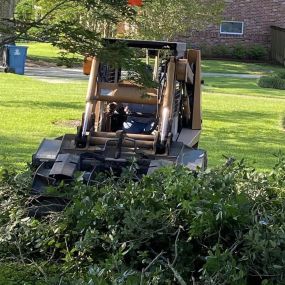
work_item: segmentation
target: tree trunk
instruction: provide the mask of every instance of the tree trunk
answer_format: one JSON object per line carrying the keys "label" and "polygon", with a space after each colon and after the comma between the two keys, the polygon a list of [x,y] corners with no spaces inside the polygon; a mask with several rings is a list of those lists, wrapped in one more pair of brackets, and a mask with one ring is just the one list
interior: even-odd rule
{"label": "tree trunk", "polygon": [[11,18],[13,17],[16,1],[14,0],[0,0],[0,18]]}
{"label": "tree trunk", "polygon": [[12,28],[5,19],[9,19],[13,18],[16,2],[18,0],[0,0],[0,43],[11,35],[13,29]]}

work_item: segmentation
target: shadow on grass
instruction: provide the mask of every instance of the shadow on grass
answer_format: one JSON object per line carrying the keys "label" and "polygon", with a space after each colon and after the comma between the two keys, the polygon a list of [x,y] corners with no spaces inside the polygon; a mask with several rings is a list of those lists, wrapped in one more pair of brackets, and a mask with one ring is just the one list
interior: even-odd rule
{"label": "shadow on grass", "polygon": [[207,120],[212,121],[212,120],[216,121],[219,121],[223,123],[227,122],[245,125],[250,125],[255,121],[263,121],[261,120],[272,121],[273,124],[276,120],[277,119],[273,118],[271,113],[267,113],[254,111],[239,111],[241,110],[233,111],[223,111],[225,112],[217,111],[211,111],[207,109],[204,111],[204,115],[206,122]]}
{"label": "shadow on grass", "polygon": [[83,61],[83,58],[78,56],[73,57],[69,55],[70,56],[63,58],[59,56],[61,55],[56,56],[52,56],[50,57],[46,56],[32,55],[28,55],[28,59],[36,62],[41,61],[55,64],[59,66],[65,65],[67,62],[73,66],[81,66]]}
{"label": "shadow on grass", "polygon": [[5,101],[1,102],[1,107],[22,108],[28,108],[35,109],[44,108],[63,109],[70,109],[83,110],[84,106],[84,104],[83,103],[75,102],[55,102],[39,101],[41,102],[33,101],[29,100],[31,101],[26,100],[21,102],[17,101]]}
{"label": "shadow on grass", "polygon": [[223,88],[234,88],[253,89],[261,89],[257,84],[257,80],[255,79],[248,79],[228,77],[218,77],[214,78],[206,78],[205,81],[205,86],[209,86]]}
{"label": "shadow on grass", "polygon": [[203,60],[202,62],[202,66],[203,72],[227,73],[253,74],[267,74],[271,72],[272,71],[280,71],[285,69],[281,66],[277,65],[272,65],[265,63],[252,63],[236,61],[211,60]]}
{"label": "shadow on grass", "polygon": [[58,59],[57,57],[53,57],[41,56],[34,56],[28,55],[28,59],[34,61],[43,61],[51,63],[57,63]]}
{"label": "shadow on grass", "polygon": [[236,95],[242,95],[266,97],[274,98],[285,99],[285,91],[278,90],[269,88],[265,89],[258,86],[257,84],[257,80],[255,79],[234,78],[230,77],[218,77],[214,78],[208,77],[210,78],[206,78],[204,91],[211,93],[218,93]]}
{"label": "shadow on grass", "polygon": [[261,69],[255,68],[249,68],[247,64],[237,62],[225,61],[203,61],[202,67],[205,72],[227,73],[237,73],[246,74],[259,73]]}

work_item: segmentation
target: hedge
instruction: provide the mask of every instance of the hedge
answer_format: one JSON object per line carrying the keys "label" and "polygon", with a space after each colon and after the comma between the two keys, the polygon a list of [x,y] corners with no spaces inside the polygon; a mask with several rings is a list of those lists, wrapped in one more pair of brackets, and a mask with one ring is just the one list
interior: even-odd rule
{"label": "hedge", "polygon": [[259,44],[256,44],[249,46],[239,44],[231,46],[227,45],[222,45],[206,46],[202,46],[200,47],[202,54],[203,57],[226,58],[238,59],[249,60],[266,60],[268,57],[268,50],[263,46]]}

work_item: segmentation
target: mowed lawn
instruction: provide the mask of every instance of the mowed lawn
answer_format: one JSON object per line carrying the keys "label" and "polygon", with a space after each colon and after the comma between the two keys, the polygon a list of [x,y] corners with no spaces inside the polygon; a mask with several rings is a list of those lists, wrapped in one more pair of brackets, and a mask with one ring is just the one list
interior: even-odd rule
{"label": "mowed lawn", "polygon": [[[203,92],[203,132],[200,147],[208,151],[210,168],[225,161],[224,156],[242,158],[261,170],[269,170],[274,164],[277,159],[273,156],[280,151],[285,152],[285,133],[282,127],[282,121],[285,115],[285,91],[259,88],[256,83],[256,79],[239,79],[227,77],[220,77],[216,78],[205,78],[205,84]],[[58,126],[53,123],[59,120],[80,119],[83,112],[87,82],[80,83],[50,84],[22,76],[1,73],[0,78],[0,158],[7,165],[12,164],[18,167],[23,166],[31,160],[31,156],[36,150],[43,137],[52,138],[67,133],[74,133],[76,128]]]}
{"label": "mowed lawn", "polygon": [[244,159],[252,165],[261,170],[267,170],[271,168],[276,161],[275,155],[281,150],[285,155],[285,132],[282,126],[282,120],[285,115],[285,93],[283,90],[283,97],[276,98],[242,95],[222,94],[211,93],[205,91],[203,99],[203,107],[204,119],[203,117],[204,129],[200,146],[208,151],[209,161],[209,165],[212,166],[224,161],[223,155],[229,157],[234,157],[238,159]]}
{"label": "mowed lawn", "polygon": [[23,46],[27,46],[28,47],[27,54],[28,59],[32,60],[36,62],[41,61],[58,64],[60,63],[60,57],[62,52],[63,52],[66,58],[72,59],[74,63],[80,64],[83,60],[83,56],[76,54],[67,53],[60,49],[51,45],[50,43],[44,43],[30,42],[26,43],[25,42],[21,43],[17,43],[17,45]]}
{"label": "mowed lawn", "polygon": [[[285,90],[268,89],[260,88],[257,84],[257,79],[253,79],[225,77],[206,77],[203,90],[204,130],[200,146],[208,150],[210,166],[220,163],[224,160],[223,156],[244,159],[257,168],[261,170],[267,170],[271,168],[276,161],[275,155],[280,151],[285,154],[285,132],[284,128],[285,108]],[[241,67],[249,66],[248,74],[253,74],[257,64],[237,63],[237,68],[231,69],[234,65],[229,69],[229,73],[242,73]],[[283,70],[285,68],[267,65],[263,65],[260,70],[273,70],[278,71]],[[217,61],[216,65],[225,67],[223,62]],[[210,65],[214,66],[213,61],[211,61]],[[209,64],[206,60],[205,65]]]}
{"label": "mowed lawn", "polygon": [[54,62],[59,55],[60,50],[56,47],[55,47],[48,43],[35,43],[31,42],[29,43],[24,43],[22,44],[28,47],[27,53],[29,58],[34,59],[39,59],[47,61],[49,60]]}
{"label": "mowed lawn", "polygon": [[43,138],[48,137],[52,138],[69,132],[74,133],[74,128],[63,127],[53,124],[59,120],[80,119],[83,112],[87,83],[65,84],[51,84],[28,78],[28,77],[11,74],[2,74],[0,76],[0,159],[6,164],[15,164],[22,167],[26,162],[30,162],[32,155]]}
{"label": "mowed lawn", "polygon": [[285,69],[283,68],[278,65],[274,65],[262,63],[252,63],[235,61],[227,60],[203,60],[202,63],[202,68],[203,72],[217,73],[238,74],[266,75],[273,72],[277,72],[283,70]]}

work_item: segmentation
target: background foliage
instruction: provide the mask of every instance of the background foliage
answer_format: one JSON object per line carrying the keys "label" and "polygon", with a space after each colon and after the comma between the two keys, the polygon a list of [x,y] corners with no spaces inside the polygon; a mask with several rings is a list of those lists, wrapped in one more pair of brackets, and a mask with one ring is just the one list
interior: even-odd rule
{"label": "background foliage", "polygon": [[204,58],[233,58],[241,60],[264,60],[268,59],[268,50],[263,46],[259,44],[255,44],[250,46],[250,47],[243,45],[239,44],[239,45],[228,46],[228,45],[201,46],[201,51]]}
{"label": "background foliage", "polygon": [[191,29],[199,30],[210,23],[217,21],[223,10],[223,6],[224,0],[218,0],[212,1],[206,0],[180,0],[175,2],[168,0],[157,0],[151,1],[145,0],[144,5],[140,8],[134,8],[128,5],[127,0],[86,0],[82,1],[76,0],[54,0],[50,1],[42,0],[20,0],[17,5],[15,13],[15,19],[0,19],[0,31],[6,35],[1,44],[17,40],[26,39],[37,41],[47,41],[57,46],[70,52],[83,54],[88,53],[92,54],[100,46],[100,42],[103,37],[115,37],[117,33],[117,23],[125,23],[131,27],[130,32],[124,36],[164,40],[170,40]]}
{"label": "background foliage", "polygon": [[207,0],[203,1],[199,0],[180,0],[174,2],[170,0],[155,0],[151,1],[146,1],[141,10],[137,15],[135,25],[136,23],[137,28],[132,36],[149,39],[162,40],[172,40],[192,30],[201,30],[210,23],[214,23],[219,21],[224,8],[224,0]]}
{"label": "background foliage", "polygon": [[[83,54],[86,52],[92,52],[96,47],[100,38],[109,34],[111,28],[119,21],[123,19],[130,19],[135,15],[135,11],[131,7],[127,5],[127,1],[123,0],[111,1],[113,0],[86,0],[82,1],[76,0],[54,0],[50,1],[42,0],[20,0],[16,8],[15,19],[0,19],[1,23],[0,30],[7,35],[6,39],[3,43],[12,41],[16,39],[31,39],[39,41],[48,41],[71,52],[77,52]],[[11,26],[13,27],[7,30]]]}

